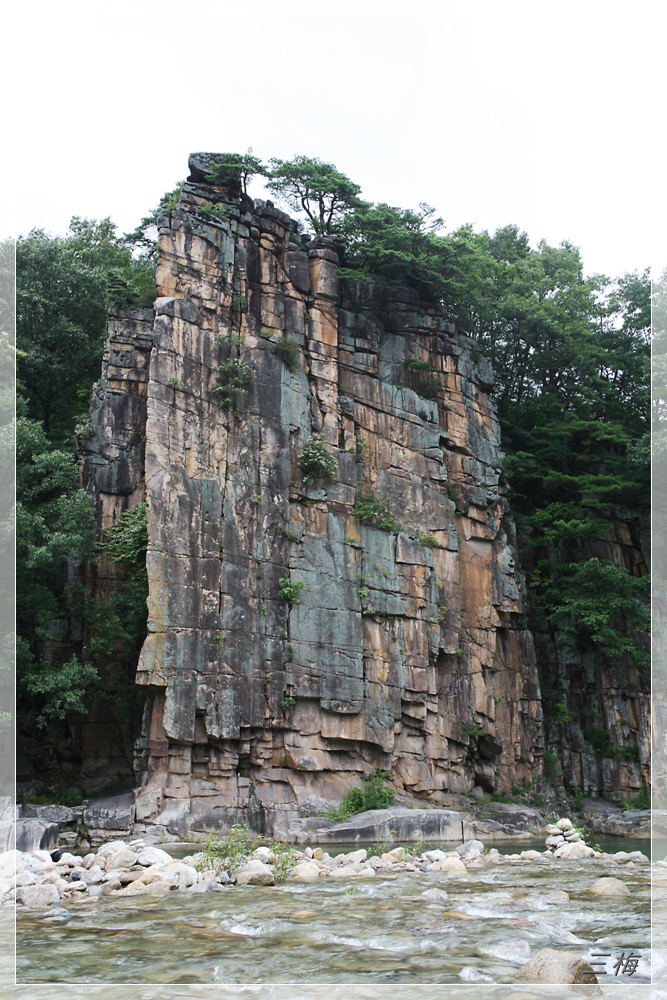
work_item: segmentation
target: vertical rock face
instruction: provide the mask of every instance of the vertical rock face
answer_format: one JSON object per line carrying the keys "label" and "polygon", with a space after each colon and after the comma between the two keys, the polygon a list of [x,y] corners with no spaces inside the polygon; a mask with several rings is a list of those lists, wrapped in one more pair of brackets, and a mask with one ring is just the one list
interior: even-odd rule
{"label": "vertical rock face", "polygon": [[[573,640],[568,641],[534,627],[534,632],[544,709],[546,743],[557,749],[558,763],[553,755],[545,757],[545,773],[548,778],[558,777],[558,770],[562,769],[564,785],[569,789],[580,789],[588,796],[631,795],[648,786],[650,774],[650,717],[651,673],[637,665],[628,654],[610,656],[602,645],[583,652]],[[579,544],[583,558],[594,558],[624,569],[635,578],[648,573],[648,560],[643,553],[642,527],[639,517],[627,508],[609,508],[600,539],[589,539]],[[557,562],[559,554],[552,551],[549,556]]]}
{"label": "vertical rock face", "polygon": [[[101,379],[94,385],[89,424],[78,429],[77,445],[82,483],[93,496],[99,534],[114,523],[118,515],[140,503],[145,495],[144,462],[147,388],[154,316],[152,309],[127,308],[110,311]],[[129,783],[133,777],[133,729],[126,710],[117,712],[108,701],[95,698],[90,701],[87,717],[74,717],[68,726],[76,735],[70,757],[83,762],[73,780],[87,794],[94,794],[119,783]],[[122,569],[102,556],[94,563],[88,563],[83,569],[85,586],[94,601],[108,601],[118,588],[123,578]],[[137,654],[125,648],[104,664],[97,664],[102,681],[111,681],[120,675],[132,676]]]}
{"label": "vertical rock face", "polygon": [[[530,775],[541,750],[539,689],[532,641],[523,616],[521,586],[508,510],[498,485],[501,458],[490,368],[472,341],[459,334],[440,312],[410,299],[386,303],[371,284],[338,282],[336,246],[322,239],[305,243],[288,217],[267,204],[205,182],[209,157],[195,154],[178,209],[160,218],[158,293],[146,402],[143,398],[144,318],[124,317],[127,358],[135,351],[138,393],[129,391],[133,368],[128,362],[114,416],[97,418],[109,432],[109,453],[96,438],[85,456],[104,520],[118,504],[145,497],[148,504],[149,629],[136,676],[149,695],[138,759],[137,819],[203,829],[240,817],[269,828],[280,811],[313,811],[333,802],[374,767],[386,768],[396,789],[440,802],[475,785],[501,792]],[[140,422],[146,404],[145,471],[113,451],[123,439],[124,413]],[[305,480],[299,458],[314,435],[320,436],[337,467],[331,478]]]}

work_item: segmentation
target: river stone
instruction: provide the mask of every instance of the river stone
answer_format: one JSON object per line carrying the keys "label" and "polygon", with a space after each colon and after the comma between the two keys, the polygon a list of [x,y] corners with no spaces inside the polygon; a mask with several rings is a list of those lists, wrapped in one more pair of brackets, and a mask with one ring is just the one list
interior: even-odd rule
{"label": "river stone", "polygon": [[258,860],[264,864],[268,864],[272,858],[272,852],[269,848],[265,846],[261,846],[254,851],[252,855],[252,859]]}
{"label": "river stone", "polygon": [[395,863],[404,861],[407,856],[404,847],[397,847],[381,855],[381,860]]}
{"label": "river stone", "polygon": [[251,860],[236,871],[237,886],[248,885],[255,886],[274,885],[275,881],[273,871],[269,866],[258,860]]}
{"label": "river stone", "polygon": [[312,857],[314,860],[319,861],[323,860],[325,856],[325,853],[321,847],[317,847],[313,850]]}
{"label": "river stone", "polygon": [[22,888],[20,895],[21,902],[27,907],[31,909],[40,909],[59,902],[60,900],[60,893],[56,884],[52,884],[33,885]]}
{"label": "river stone", "polygon": [[576,860],[594,857],[595,851],[586,845],[581,841],[570,844],[569,842],[563,845],[554,852],[554,857],[562,859],[572,859]]}
{"label": "river stone", "polygon": [[376,873],[374,869],[369,866],[365,866],[367,867],[362,867],[358,873],[358,877],[375,877]]}
{"label": "river stone", "polygon": [[116,896],[131,896],[142,895],[146,893],[148,888],[144,883],[135,881],[130,884],[125,886],[116,892]]}
{"label": "river stone", "polygon": [[344,865],[333,869],[330,873],[330,878],[348,878],[356,875],[362,870],[362,865],[358,863]]}
{"label": "river stone", "polygon": [[577,842],[581,840],[581,834],[577,831],[566,831],[564,835],[567,842]]}
{"label": "river stone", "polygon": [[437,850],[428,851],[424,852],[423,856],[429,861],[435,863],[443,860],[448,856],[441,850],[435,849]]}
{"label": "river stone", "polygon": [[562,836],[562,831],[559,827],[552,824],[547,825],[547,834],[557,836]]}
{"label": "river stone", "polygon": [[516,973],[517,978],[554,984],[597,984],[598,980],[591,965],[584,959],[576,953],[546,948],[540,950],[524,965]]}
{"label": "river stone", "polygon": [[544,855],[540,852],[533,850],[527,850],[521,852],[520,857],[525,860],[544,860]]}
{"label": "river stone", "polygon": [[14,879],[14,885],[18,887],[33,885],[37,883],[38,879],[36,874],[28,870],[24,870]]}
{"label": "river stone", "polygon": [[291,880],[310,880],[319,878],[320,874],[320,866],[313,861],[303,861],[295,866],[288,877]]}
{"label": "river stone", "polygon": [[[187,888],[187,893],[204,893],[209,891],[213,888],[214,880],[210,879],[206,879],[198,883]],[[271,882],[266,884],[272,884]]]}
{"label": "river stone", "polygon": [[572,821],[568,818],[562,818],[558,820],[556,825],[560,831],[564,831],[571,830],[573,826]]}
{"label": "river stone", "polygon": [[165,851],[155,847],[144,847],[137,856],[137,863],[146,867],[159,864],[168,865],[172,863],[174,859]]}
{"label": "river stone", "polygon": [[437,888],[432,888],[421,893],[422,897],[428,900],[443,901],[449,899],[448,893],[444,890]]}
{"label": "river stone", "polygon": [[565,839],[562,833],[557,834],[559,835],[551,835],[545,839],[545,846],[549,848],[561,846],[565,843]]}
{"label": "river stone", "polygon": [[612,877],[603,877],[596,880],[596,882],[590,887],[589,891],[596,894],[606,895],[627,896],[633,895],[627,885],[619,879]]}
{"label": "river stone", "polygon": [[435,864],[430,870],[437,871],[468,872],[464,863],[459,858],[447,857],[442,861]]}
{"label": "river stone", "polygon": [[100,883],[104,880],[105,874],[98,865],[94,865],[86,871],[85,880],[88,885],[95,885]]}
{"label": "river stone", "polygon": [[[177,861],[165,868],[165,874],[169,875],[178,880],[179,885],[183,882],[183,888],[187,888],[191,885],[195,884],[198,880],[198,872],[194,867],[187,865],[183,862]],[[259,862],[251,862],[248,864],[259,864]]]}
{"label": "river stone", "polygon": [[468,840],[456,849],[461,858],[471,857],[475,855],[480,855],[484,849],[484,843],[478,840]]}
{"label": "river stone", "polygon": [[[360,849],[360,850],[343,855],[343,859],[340,864],[346,865],[353,864],[357,864],[366,860],[366,849]],[[398,858],[395,860],[401,860],[404,858]],[[403,851],[400,847],[398,850]]]}

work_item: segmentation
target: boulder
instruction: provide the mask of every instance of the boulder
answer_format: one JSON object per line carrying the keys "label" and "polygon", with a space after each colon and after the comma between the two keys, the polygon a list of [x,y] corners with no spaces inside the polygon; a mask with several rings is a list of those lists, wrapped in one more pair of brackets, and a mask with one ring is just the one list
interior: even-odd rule
{"label": "boulder", "polygon": [[22,888],[20,894],[20,901],[27,907],[31,909],[41,909],[51,905],[60,901],[60,894],[58,886],[53,883],[48,884],[33,885]]}
{"label": "boulder", "polygon": [[[517,978],[532,981],[555,984],[597,984],[598,980],[592,967],[586,960],[576,953],[546,948],[540,950],[534,955],[516,973]],[[594,995],[602,995],[599,990]]]}
{"label": "boulder", "polygon": [[449,897],[447,891],[437,888],[432,888],[421,893],[424,899],[431,901],[446,901]]}
{"label": "boulder", "polygon": [[480,855],[484,849],[484,845],[482,841],[473,839],[466,841],[460,846],[456,850],[462,859],[463,858],[471,857]]}
{"label": "boulder", "polygon": [[119,869],[129,869],[138,862],[138,855],[128,848],[124,848],[120,851],[110,856],[106,859],[106,870]]}
{"label": "boulder", "polygon": [[564,832],[572,829],[573,825],[569,818],[562,818],[558,820],[557,825],[558,829]]}
{"label": "boulder", "polygon": [[343,822],[307,830],[307,838],[312,843],[368,843],[381,842],[392,836],[396,840],[408,843],[423,840],[440,842],[463,841],[463,829],[461,813],[449,810],[441,809],[418,810],[395,806],[384,809],[370,810],[358,814]]}
{"label": "boulder", "polygon": [[433,866],[432,870],[459,872],[467,872],[466,866],[460,858],[449,857],[437,863]]}
{"label": "boulder", "polygon": [[165,851],[155,847],[143,847],[137,855],[137,863],[144,866],[149,867],[153,865],[167,865],[172,864],[174,859]]}
{"label": "boulder", "polygon": [[275,881],[273,871],[269,866],[258,860],[252,860],[236,871],[237,886],[247,885],[258,886],[274,885]]}
{"label": "boulder", "polygon": [[84,811],[83,819],[85,826],[99,830],[110,830],[129,831],[135,820],[135,805],[134,794],[130,792],[123,795],[113,796],[97,800],[88,804]]}
{"label": "boulder", "polygon": [[57,823],[52,823],[34,818],[16,820],[16,850],[28,852],[40,849],[47,850],[54,849],[58,842],[59,827]]}
{"label": "boulder", "polygon": [[632,894],[627,885],[622,881],[613,877],[601,877],[595,881],[588,891],[596,894],[620,896],[631,896]]}
{"label": "boulder", "polygon": [[554,853],[554,857],[561,859],[565,859],[578,860],[595,856],[595,851],[580,841],[572,843],[566,843],[559,848]]}
{"label": "boulder", "polygon": [[309,880],[319,878],[320,872],[319,865],[312,861],[303,861],[295,866],[292,870],[289,876],[290,879],[299,880]]}

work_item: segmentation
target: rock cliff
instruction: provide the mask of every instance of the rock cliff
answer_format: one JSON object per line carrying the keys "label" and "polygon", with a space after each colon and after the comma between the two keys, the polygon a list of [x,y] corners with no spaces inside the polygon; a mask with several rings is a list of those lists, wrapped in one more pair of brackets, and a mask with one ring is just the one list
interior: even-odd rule
{"label": "rock cliff", "polygon": [[[371,283],[340,280],[335,242],[302,237],[295,222],[267,202],[251,201],[239,189],[208,184],[209,154],[193,154],[177,208],[160,216],[155,318],[129,308],[112,317],[104,378],[95,393],[90,434],[83,444],[82,479],[95,496],[101,526],[144,498],[148,506],[149,622],[136,676],[147,695],[142,734],[137,744],[136,820],[183,832],[246,820],[269,834],[292,816],[313,814],[338,802],[344,792],[375,768],[387,770],[396,792],[445,806],[453,792],[505,792],[542,774],[543,737],[540,687],[533,641],[527,626],[513,525],[499,480],[502,456],[489,365],[474,342],[460,333],[439,309],[426,307],[407,293],[389,298]],[[304,473],[304,449],[311,441],[334,459],[321,478]]]}

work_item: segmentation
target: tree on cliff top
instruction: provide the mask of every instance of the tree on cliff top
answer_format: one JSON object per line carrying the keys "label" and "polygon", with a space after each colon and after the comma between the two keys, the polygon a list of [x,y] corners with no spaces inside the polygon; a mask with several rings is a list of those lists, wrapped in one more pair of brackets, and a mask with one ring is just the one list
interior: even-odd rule
{"label": "tree on cliff top", "polygon": [[361,188],[353,182],[333,165],[314,158],[298,155],[289,162],[275,158],[270,159],[271,168],[266,186],[271,193],[284,199],[292,210],[305,212],[316,235],[332,235],[338,231],[346,214],[364,204],[359,197]]}
{"label": "tree on cliff top", "polygon": [[207,175],[207,180],[214,185],[228,185],[238,181],[242,186],[244,192],[247,196],[247,184],[254,175],[266,176],[266,168],[260,159],[252,154],[252,146],[245,154],[229,153],[219,154],[214,168],[211,173]]}

